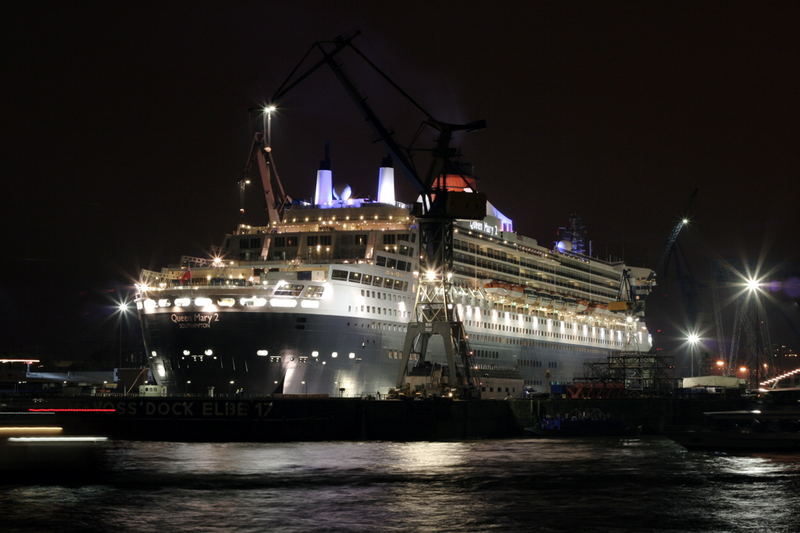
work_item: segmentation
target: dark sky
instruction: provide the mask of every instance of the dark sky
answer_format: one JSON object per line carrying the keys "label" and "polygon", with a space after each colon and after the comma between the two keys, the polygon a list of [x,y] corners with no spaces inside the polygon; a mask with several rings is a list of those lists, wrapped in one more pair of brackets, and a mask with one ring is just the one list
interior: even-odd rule
{"label": "dark sky", "polygon": [[[686,249],[702,279],[708,257],[755,265],[759,259],[780,280],[799,275],[800,169],[797,128],[800,123],[800,9],[791,3],[658,3],[530,2],[523,6],[510,2],[261,2],[211,3],[170,2],[132,4],[41,2],[6,9],[3,17],[4,165],[7,282],[2,291],[3,316],[19,323],[42,310],[20,299],[22,279],[72,296],[126,279],[143,267],[158,267],[183,253],[203,254],[239,221],[236,180],[244,163],[253,126],[247,109],[266,101],[312,42],[360,28],[359,47],[439,119],[452,122],[486,119],[490,128],[459,141],[491,201],[514,220],[517,230],[549,244],[571,211],[583,214],[596,253],[624,256],[631,262],[654,267],[670,228],[696,186],[700,189]],[[313,196],[313,176],[327,139],[332,143],[335,182],[352,184],[355,194],[375,195],[377,167],[384,150],[329,71],[320,71],[284,99],[274,123],[274,142],[280,173],[293,197]],[[385,122],[407,143],[421,117],[349,54],[342,61]],[[797,342],[797,306],[779,290],[781,342]],[[27,346],[25,339],[7,344],[2,350]]]}

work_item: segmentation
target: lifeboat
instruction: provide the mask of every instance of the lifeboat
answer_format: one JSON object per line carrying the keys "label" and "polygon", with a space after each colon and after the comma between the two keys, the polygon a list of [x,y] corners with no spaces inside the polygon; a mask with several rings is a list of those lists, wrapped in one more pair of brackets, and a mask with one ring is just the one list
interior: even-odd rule
{"label": "lifeboat", "polygon": [[490,281],[484,285],[484,290],[489,294],[500,297],[521,298],[524,296],[524,288],[521,286],[499,281]]}
{"label": "lifeboat", "polygon": [[531,288],[524,288],[524,294],[526,303],[533,305],[538,305],[540,300],[540,296],[538,292]]}

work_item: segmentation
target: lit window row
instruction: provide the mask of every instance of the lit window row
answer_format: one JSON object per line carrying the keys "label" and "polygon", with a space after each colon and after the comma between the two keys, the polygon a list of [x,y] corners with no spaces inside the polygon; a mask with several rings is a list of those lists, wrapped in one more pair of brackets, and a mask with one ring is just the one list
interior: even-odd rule
{"label": "lit window row", "polygon": [[[237,305],[244,308],[257,307],[265,307],[269,303],[270,307],[281,308],[293,308],[298,306],[298,300],[291,298],[266,298],[257,296],[236,299],[231,297],[226,297],[214,299],[207,297],[198,297],[193,299],[186,297],[180,297],[173,300],[165,298],[157,300],[149,299],[137,302],[137,308],[152,311],[158,308],[188,308],[193,306],[201,309],[217,307],[224,308],[231,308]],[[299,306],[308,309],[316,309],[320,307],[319,299],[307,300],[300,300]],[[310,296],[316,298],[321,298],[322,290]],[[318,288],[324,290],[324,286]]]}

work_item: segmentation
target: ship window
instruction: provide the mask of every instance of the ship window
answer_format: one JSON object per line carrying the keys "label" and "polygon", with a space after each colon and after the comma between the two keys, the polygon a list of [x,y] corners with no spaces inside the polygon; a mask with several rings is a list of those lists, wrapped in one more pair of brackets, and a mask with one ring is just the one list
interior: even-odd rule
{"label": "ship window", "polygon": [[361,274],[362,273],[358,272],[351,271],[349,275],[349,281],[355,283],[360,283],[361,281]]}
{"label": "ship window", "polygon": [[285,247],[286,243],[286,241],[285,237],[275,237],[274,242],[274,246],[277,247]]}
{"label": "ship window", "polygon": [[397,264],[397,262],[395,259],[391,258],[387,258],[386,261],[386,266],[389,268],[396,268]]}
{"label": "ship window", "polygon": [[394,283],[394,289],[397,290],[402,290],[404,282],[400,280],[395,280]]}
{"label": "ship window", "polygon": [[323,235],[319,236],[319,244],[324,246],[328,246],[332,244],[332,237],[329,235]]}
{"label": "ship window", "polygon": [[372,275],[367,274],[363,274],[362,279],[362,283],[367,285],[371,285],[372,283]]}
{"label": "ship window", "polygon": [[392,288],[394,279],[389,278],[385,278],[384,281],[383,287],[386,288]]}
{"label": "ship window", "polygon": [[308,246],[315,246],[319,244],[319,236],[313,235],[315,236],[307,236],[307,237],[306,241]]}
{"label": "ship window", "polygon": [[407,264],[405,261],[399,260],[398,259],[396,268],[399,270],[404,271],[406,270]]}
{"label": "ship window", "polygon": [[358,245],[366,245],[367,241],[367,235],[365,234],[359,234],[355,236],[355,243]]}
{"label": "ship window", "polygon": [[396,234],[384,234],[383,237],[383,244],[387,244],[391,245],[396,244],[396,240],[397,236]]}
{"label": "ship window", "polygon": [[383,278],[380,276],[374,276],[373,279],[373,285],[376,286],[382,286],[383,282]]}
{"label": "ship window", "polygon": [[348,271],[338,270],[334,269],[332,272],[332,279],[337,280],[342,280],[346,281],[348,277]]}
{"label": "ship window", "polygon": [[386,266],[386,257],[378,255],[377,257],[376,255],[376,265],[379,266]]}
{"label": "ship window", "polygon": [[306,298],[321,298],[324,292],[324,286],[309,286],[306,291]]}
{"label": "ship window", "polygon": [[298,240],[296,236],[286,237],[286,246],[292,247],[297,245]]}
{"label": "ship window", "polygon": [[305,286],[301,284],[286,284],[275,290],[274,295],[277,296],[299,296]]}

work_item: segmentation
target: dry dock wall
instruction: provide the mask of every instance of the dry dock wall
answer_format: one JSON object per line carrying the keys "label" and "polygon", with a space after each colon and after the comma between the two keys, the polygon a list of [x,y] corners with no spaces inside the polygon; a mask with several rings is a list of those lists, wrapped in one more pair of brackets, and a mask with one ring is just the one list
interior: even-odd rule
{"label": "dry dock wall", "polygon": [[[66,434],[96,434],[118,439],[179,441],[303,441],[326,440],[393,440],[397,441],[448,440],[515,437],[523,434],[522,428],[534,426],[545,416],[569,416],[597,413],[623,423],[631,432],[662,433],[666,427],[700,424],[703,411],[738,409],[747,407],[744,400],[643,398],[631,399],[454,400],[448,399],[408,400],[372,400],[349,398],[270,398],[256,399],[103,397],[48,398],[34,403],[30,398],[8,398],[3,401],[3,410],[23,412],[29,409],[100,409],[105,411],[56,412],[47,417],[48,425],[62,425]],[[43,418],[31,416],[30,424],[42,422]]]}
{"label": "dry dock wall", "polygon": [[[48,419],[74,434],[99,434],[119,439],[197,441],[386,440],[410,441],[421,440],[450,440],[509,437],[519,434],[519,427],[506,401],[459,401],[439,399],[421,401],[293,398],[289,399],[131,398],[53,399],[35,405],[39,409],[100,409],[104,411],[57,412]],[[28,405],[17,405],[21,411]]]}

